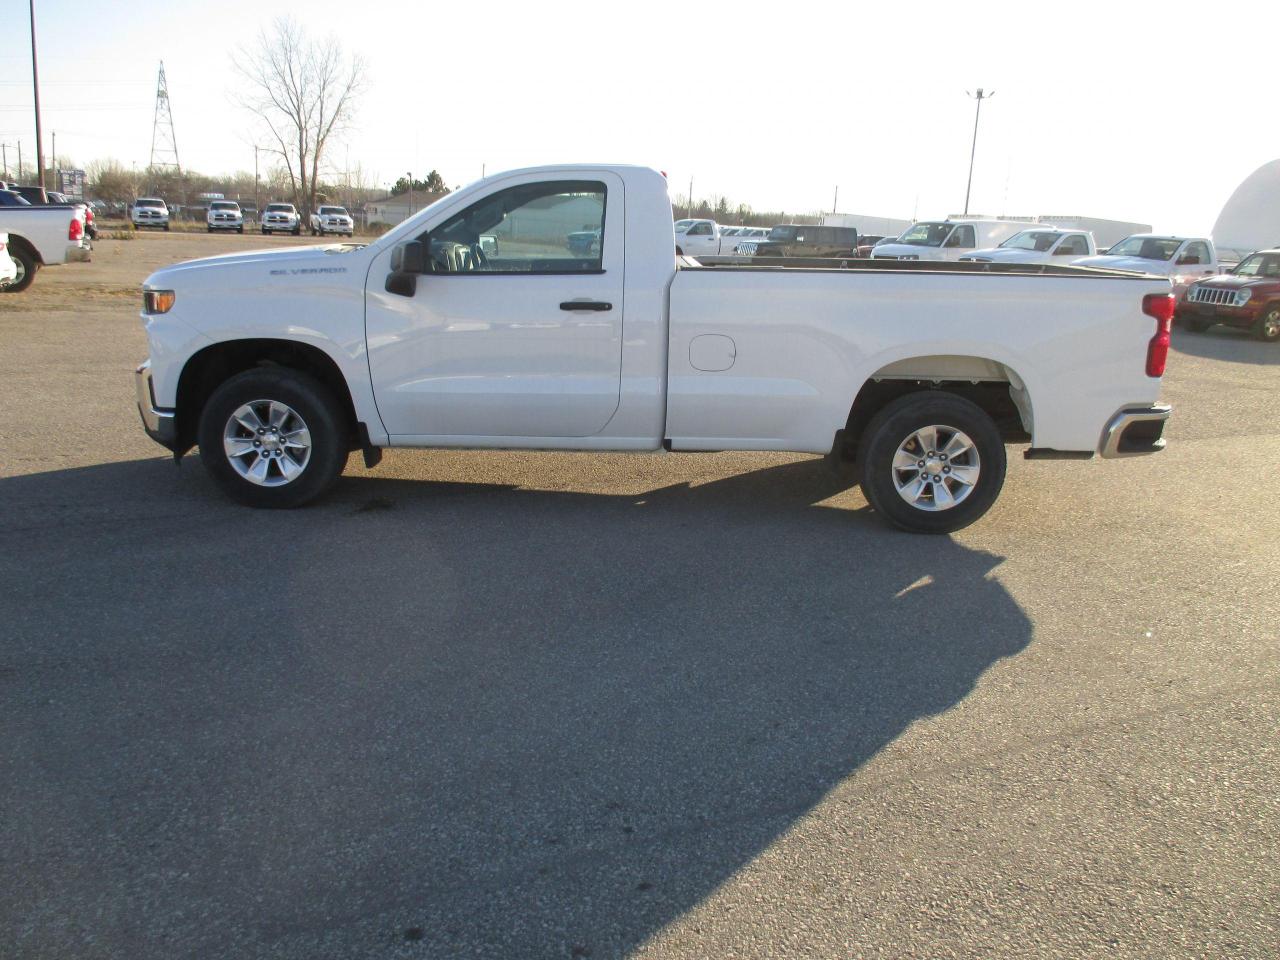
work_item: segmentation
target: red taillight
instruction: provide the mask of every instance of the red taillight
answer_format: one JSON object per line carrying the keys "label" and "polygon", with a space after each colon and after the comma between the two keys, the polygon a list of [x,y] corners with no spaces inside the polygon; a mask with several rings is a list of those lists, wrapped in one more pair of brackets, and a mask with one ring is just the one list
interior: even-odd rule
{"label": "red taillight", "polygon": [[83,238],[84,230],[84,226],[79,217],[73,216],[69,226],[68,239],[71,241],[78,241]]}
{"label": "red taillight", "polygon": [[1142,307],[1144,313],[1156,319],[1157,324],[1156,333],[1149,342],[1146,363],[1146,375],[1150,377],[1162,377],[1165,371],[1170,343],[1172,322],[1174,316],[1176,303],[1172,294],[1149,294],[1144,297]]}
{"label": "red taillight", "polygon": [[86,223],[88,224],[94,222],[94,214],[91,208],[86,208]]}

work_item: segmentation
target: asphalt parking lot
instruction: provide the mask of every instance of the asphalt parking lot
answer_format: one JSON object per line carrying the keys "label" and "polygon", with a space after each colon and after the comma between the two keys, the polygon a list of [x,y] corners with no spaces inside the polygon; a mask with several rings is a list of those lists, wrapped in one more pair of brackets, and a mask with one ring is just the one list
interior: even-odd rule
{"label": "asphalt parking lot", "polygon": [[653,456],[392,451],[373,472],[353,458],[333,497],[295,513],[251,512],[222,500],[192,454],[177,469],[139,429],[131,372],[146,353],[136,290],[151,268],[178,259],[301,239],[171,234],[99,243],[92,263],[43,270],[25,295],[0,295],[0,956],[20,958],[779,957],[1276,957],[1280,940],[1280,349],[1232,331],[1176,332],[1164,397],[1176,406],[1164,454],[1130,461],[1025,463],[1015,451],[1003,497],[984,521],[950,538],[891,532],[813,457],[726,454]]}

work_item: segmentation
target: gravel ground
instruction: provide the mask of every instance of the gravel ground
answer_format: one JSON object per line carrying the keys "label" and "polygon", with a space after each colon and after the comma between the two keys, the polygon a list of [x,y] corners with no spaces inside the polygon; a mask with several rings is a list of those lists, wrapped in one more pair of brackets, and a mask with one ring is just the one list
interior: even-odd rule
{"label": "gravel ground", "polygon": [[221,499],[192,455],[177,470],[139,430],[131,369],[146,353],[136,286],[155,265],[231,249],[306,242],[283,238],[158,234],[99,244],[93,263],[43,270],[27,295],[0,295],[0,955],[17,958],[784,957],[1273,957],[1280,953],[1280,509],[1280,350],[1227,330],[1176,334],[1164,396],[1176,406],[1165,454],[1131,461],[1027,463],[1014,451],[1004,495],[984,521],[950,538],[892,533],[813,457],[727,454],[646,456],[392,451],[374,472],[353,460],[331,498],[284,515],[246,511]]}

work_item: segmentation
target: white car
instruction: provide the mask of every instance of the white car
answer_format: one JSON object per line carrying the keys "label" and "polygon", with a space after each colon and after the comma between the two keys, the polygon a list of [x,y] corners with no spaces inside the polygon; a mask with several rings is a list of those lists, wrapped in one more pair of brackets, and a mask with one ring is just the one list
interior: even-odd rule
{"label": "white car", "polygon": [[17,278],[19,273],[17,261],[11,257],[8,251],[8,235],[0,232],[0,290],[6,289]]}
{"label": "white car", "polygon": [[301,234],[301,219],[297,209],[290,203],[269,203],[264,209],[260,223],[263,235],[279,232],[286,232],[296,236]]}
{"label": "white car", "polygon": [[1206,238],[1188,238],[1150,234],[1135,234],[1114,245],[1103,255],[1088,257],[1073,261],[1077,265],[1135,272],[1169,277],[1175,296],[1180,297],[1190,284],[1205,277],[1219,274],[1221,270],[1212,241]]}
{"label": "white car", "polygon": [[343,206],[321,205],[316,213],[310,215],[310,229],[313,236],[319,235],[332,234],[344,235],[349,237],[353,236],[354,223],[353,219]]}
{"label": "white car", "polygon": [[207,228],[210,233],[220,230],[233,230],[238,233],[244,233],[244,220],[243,213],[238,203],[234,201],[216,200],[210,203],[207,213]]}
{"label": "white car", "polygon": [[135,228],[154,228],[169,231],[170,227],[170,211],[165,201],[160,198],[139,198],[134,201],[131,211],[131,220]]}
{"label": "white car", "polygon": [[[960,257],[960,262],[1033,263],[1052,263],[1057,258],[1078,258],[1095,254],[1096,250],[1092,234],[1086,231],[1072,230],[1053,227],[1039,227],[1020,232],[1006,240],[997,247],[972,251]],[[1069,259],[1062,262],[1073,262]]]}
{"label": "white car", "polygon": [[[983,271],[935,263],[927,275],[890,261],[874,268],[804,269],[693,265],[675,256],[667,181],[657,170],[614,165],[564,165],[499,173],[447,195],[367,245],[291,247],[185,262],[155,272],[143,284],[143,315],[151,356],[136,372],[137,401],[146,433],[177,454],[199,445],[202,463],[229,497],[257,507],[294,507],[321,495],[336,481],[353,449],[372,467],[385,447],[511,448],[594,451],[795,451],[855,460],[866,498],[881,516],[907,530],[940,533],[959,529],[983,515],[1002,489],[1008,440],[1030,441],[1029,459],[1120,457],[1159,451],[1170,408],[1158,402],[1174,307],[1167,279],[1051,265],[1035,276],[995,263]],[[571,250],[569,233],[598,230],[600,242]]]}

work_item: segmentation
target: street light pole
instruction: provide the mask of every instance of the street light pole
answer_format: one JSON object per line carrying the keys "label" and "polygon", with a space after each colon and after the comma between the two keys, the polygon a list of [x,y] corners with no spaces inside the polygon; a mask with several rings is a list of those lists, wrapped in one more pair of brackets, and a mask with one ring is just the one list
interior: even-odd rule
{"label": "street light pole", "polygon": [[33,91],[35,122],[35,129],[37,160],[38,184],[41,189],[45,187],[44,164],[43,158],[38,76],[34,0],[29,0],[31,43],[33,78]]}
{"label": "street light pole", "polygon": [[406,174],[408,182],[408,194],[409,198],[407,219],[412,216],[414,212],[413,208],[414,204],[414,191],[412,174],[411,171]]}
{"label": "street light pole", "polygon": [[964,215],[968,215],[973,170],[976,153],[976,142],[982,101],[994,96],[995,90],[985,94],[983,88],[977,88],[976,94],[970,94],[967,90],[965,94],[977,100],[971,152],[971,157],[964,209]]}

